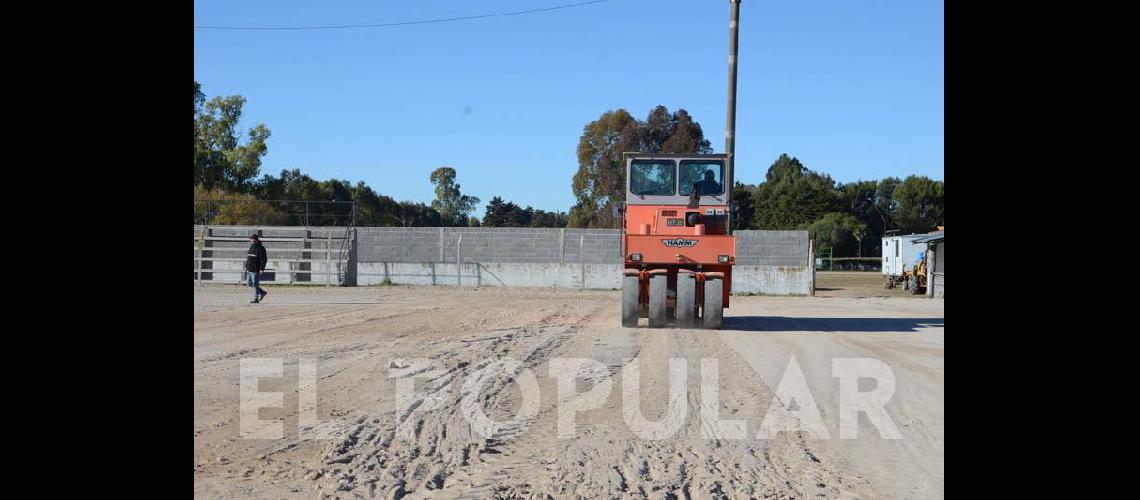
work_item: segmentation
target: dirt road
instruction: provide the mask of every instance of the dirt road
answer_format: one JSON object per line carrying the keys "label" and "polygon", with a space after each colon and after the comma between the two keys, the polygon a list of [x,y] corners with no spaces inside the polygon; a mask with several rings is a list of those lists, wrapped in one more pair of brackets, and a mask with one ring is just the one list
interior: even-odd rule
{"label": "dirt road", "polygon": [[[943,497],[944,301],[905,298],[735,297],[720,331],[620,327],[618,291],[427,287],[333,288],[271,288],[265,304],[248,305],[247,288],[215,285],[195,289],[195,496],[200,497],[470,497],[832,498]],[[884,406],[901,439],[884,439],[868,415],[858,414],[855,439],[841,439],[840,383],[833,370],[834,359],[871,358],[888,366],[894,378],[894,394]],[[240,360],[256,358],[282,361],[283,377],[262,379],[256,391],[284,393],[281,407],[260,409],[260,420],[283,419],[283,438],[242,439]],[[757,437],[774,400],[792,412],[818,407],[827,438],[800,431]],[[559,410],[577,400],[559,398],[558,376],[579,376],[568,390],[597,395],[596,408],[578,412],[572,437],[559,437]],[[301,439],[301,402],[315,396],[317,418],[343,423],[337,439]],[[745,436],[712,439],[705,415],[745,422]],[[801,373],[813,401],[784,401],[774,396],[795,373]],[[707,402],[708,364],[716,364],[718,398]],[[519,364],[506,367],[519,384],[490,372],[507,358]],[[476,424],[480,412],[498,424],[487,438]],[[316,366],[315,387],[298,385],[305,366]],[[589,359],[586,369],[567,375],[567,361]],[[645,421],[629,414],[631,384],[641,394],[632,400]],[[671,387],[670,362],[687,372]],[[666,429],[657,435],[646,432],[659,420]],[[858,391],[875,390],[860,379]]]}

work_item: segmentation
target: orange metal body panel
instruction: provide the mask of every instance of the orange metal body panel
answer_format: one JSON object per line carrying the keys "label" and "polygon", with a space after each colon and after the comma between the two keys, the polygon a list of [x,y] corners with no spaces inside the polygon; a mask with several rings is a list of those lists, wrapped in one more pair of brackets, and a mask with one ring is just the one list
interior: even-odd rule
{"label": "orange metal body panel", "polygon": [[[703,214],[708,209],[728,210],[727,206],[702,206],[697,209],[690,209],[683,205],[628,205],[625,213],[624,258],[626,271],[639,269],[654,270],[664,270],[669,274],[670,288],[675,287],[676,273],[682,269],[702,273],[723,273],[723,306],[729,307],[732,267],[735,263],[735,236],[725,234],[725,228],[700,224],[696,226],[668,225],[668,218],[684,218],[687,212],[695,211]],[[686,240],[682,246],[668,246],[665,241]],[[729,255],[729,263],[723,264],[717,260],[719,255]],[[638,262],[629,260],[632,253],[640,253],[642,257]],[[642,289],[648,285],[643,279]],[[642,290],[641,296],[646,297],[646,291]]]}
{"label": "orange metal body panel", "polygon": [[[640,253],[642,257],[641,263],[650,264],[682,264],[693,265],[700,264],[707,266],[723,265],[718,262],[718,255],[729,255],[729,263],[734,263],[735,247],[735,240],[734,236],[718,235],[688,236],[669,235],[626,235],[626,260],[629,264],[629,253]],[[690,247],[669,247],[663,241],[676,239],[697,240],[696,244]]]}
{"label": "orange metal body panel", "polygon": [[[708,209],[728,211],[728,207],[724,205],[716,206],[703,205],[696,209],[690,209],[683,205],[631,205],[626,206],[625,223],[625,231],[627,235],[690,235],[694,236],[699,235],[696,227],[682,225],[670,226],[667,220],[672,218],[684,220],[686,212],[698,212],[702,214]],[[704,229],[701,234],[718,234],[724,236],[726,232],[723,227],[711,227],[703,223]],[[676,215],[666,215],[673,211]]]}

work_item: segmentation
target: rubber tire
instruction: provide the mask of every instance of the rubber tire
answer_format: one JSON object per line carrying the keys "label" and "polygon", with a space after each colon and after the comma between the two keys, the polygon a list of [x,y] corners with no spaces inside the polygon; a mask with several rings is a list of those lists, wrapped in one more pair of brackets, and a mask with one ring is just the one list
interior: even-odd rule
{"label": "rubber tire", "polygon": [[912,276],[908,284],[910,290],[912,294],[919,294],[923,292],[919,288],[918,281],[916,276]]}
{"label": "rubber tire", "polygon": [[639,280],[638,276],[624,276],[622,283],[622,327],[637,327],[639,316]]}
{"label": "rubber tire", "polygon": [[721,329],[723,313],[723,281],[719,279],[706,279],[704,291],[704,302],[703,327],[709,329]]}
{"label": "rubber tire", "polygon": [[666,326],[667,319],[666,310],[667,286],[668,275],[664,274],[650,275],[649,282],[649,327],[654,328],[661,328]]}
{"label": "rubber tire", "polygon": [[676,308],[675,316],[678,327],[685,328],[694,326],[697,317],[696,290],[695,275],[688,273],[679,273],[677,275]]}

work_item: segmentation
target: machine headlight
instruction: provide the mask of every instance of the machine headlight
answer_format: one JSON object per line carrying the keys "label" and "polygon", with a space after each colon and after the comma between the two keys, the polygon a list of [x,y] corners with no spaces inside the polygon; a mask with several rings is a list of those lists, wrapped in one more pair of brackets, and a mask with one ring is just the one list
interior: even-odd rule
{"label": "machine headlight", "polygon": [[633,261],[638,262],[636,261],[641,261],[642,257],[643,256],[639,253],[634,253],[630,254],[630,260]]}
{"label": "machine headlight", "polygon": [[718,262],[721,263],[728,263],[729,259],[729,255],[719,255],[718,258]]}

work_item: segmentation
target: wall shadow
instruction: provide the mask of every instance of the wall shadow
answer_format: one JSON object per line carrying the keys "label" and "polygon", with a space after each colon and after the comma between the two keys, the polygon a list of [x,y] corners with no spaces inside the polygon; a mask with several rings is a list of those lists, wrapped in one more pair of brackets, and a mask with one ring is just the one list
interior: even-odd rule
{"label": "wall shadow", "polygon": [[743,316],[737,317],[727,316],[723,318],[721,331],[787,332],[856,332],[879,333],[921,333],[920,328],[944,327],[944,318],[857,318],[758,316]]}

